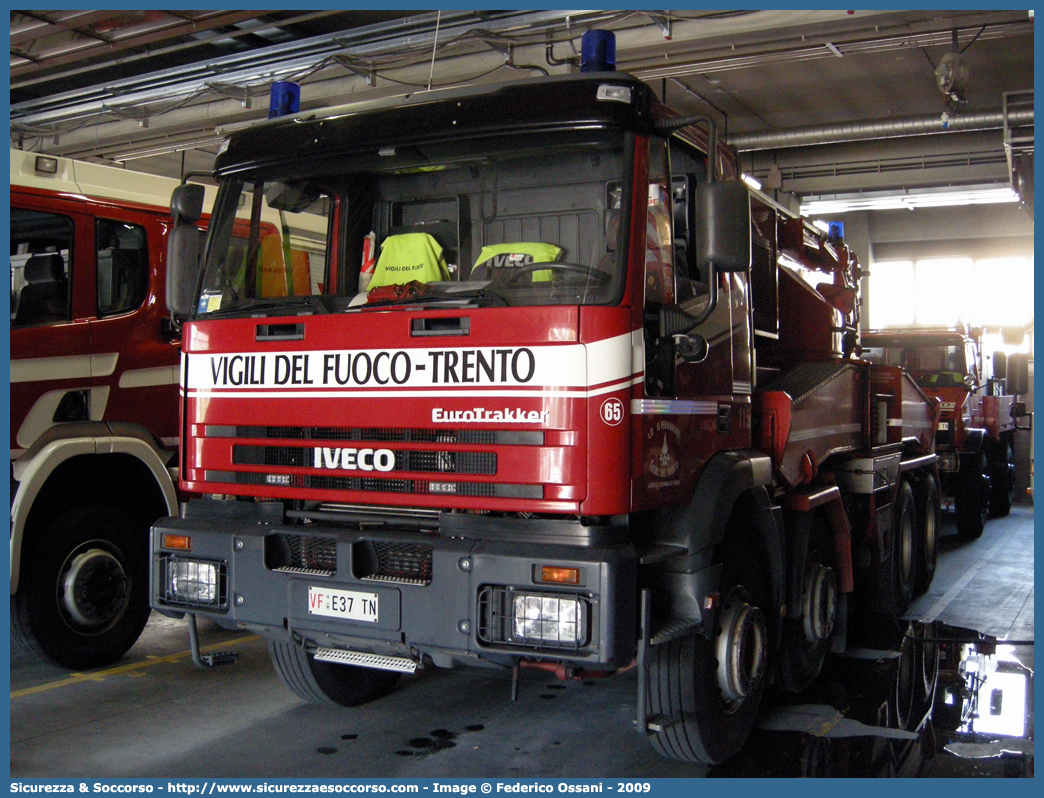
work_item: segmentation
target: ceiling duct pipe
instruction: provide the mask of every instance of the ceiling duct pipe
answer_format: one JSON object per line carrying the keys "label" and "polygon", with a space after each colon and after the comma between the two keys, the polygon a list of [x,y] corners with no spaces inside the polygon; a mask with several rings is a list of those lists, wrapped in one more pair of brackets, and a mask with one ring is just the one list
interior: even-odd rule
{"label": "ceiling duct pipe", "polygon": [[[961,131],[1000,129],[1004,126],[1005,117],[1002,111],[967,113],[952,116],[940,115],[929,115],[899,119],[888,119],[759,133],[733,134],[728,137],[728,143],[740,151],[766,150],[839,143],[862,140],[892,138]],[[1025,109],[1008,113],[1008,123],[1016,125],[1033,125],[1033,109]]]}

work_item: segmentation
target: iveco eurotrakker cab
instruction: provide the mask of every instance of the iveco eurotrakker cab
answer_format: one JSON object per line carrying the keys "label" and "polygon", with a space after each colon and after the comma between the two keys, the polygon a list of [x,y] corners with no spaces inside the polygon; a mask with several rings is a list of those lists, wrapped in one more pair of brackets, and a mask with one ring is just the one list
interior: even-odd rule
{"label": "iveco eurotrakker cab", "polygon": [[[181,477],[183,488],[204,495],[153,527],[153,606],[164,613],[198,615],[267,637],[275,669],[293,691],[316,702],[354,706],[389,692],[401,674],[433,666],[543,667],[566,676],[638,668],[638,727],[665,756],[712,762],[733,755],[751,730],[766,684],[797,690],[815,677],[828,650],[843,648],[849,596],[882,613],[900,611],[935,555],[925,544],[939,509],[933,442],[937,408],[900,369],[870,365],[854,357],[857,268],[851,252],[740,183],[734,158],[705,119],[678,118],[640,81],[619,73],[593,73],[410,96],[290,115],[236,132],[215,163],[219,190],[198,276],[194,257],[174,256],[173,309],[184,321]],[[265,267],[262,247],[231,247],[234,214],[240,206],[254,211],[319,214],[327,221],[323,279],[294,297],[267,297],[256,277]],[[186,225],[202,210],[186,186],[172,204]]]}

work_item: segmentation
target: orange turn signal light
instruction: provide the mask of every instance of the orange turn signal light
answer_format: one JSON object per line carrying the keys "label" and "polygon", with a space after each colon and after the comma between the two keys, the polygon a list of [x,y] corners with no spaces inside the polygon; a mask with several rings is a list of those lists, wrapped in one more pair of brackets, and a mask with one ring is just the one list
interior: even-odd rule
{"label": "orange turn signal light", "polygon": [[186,551],[191,550],[191,536],[170,534],[164,534],[162,537],[162,548]]}
{"label": "orange turn signal light", "polygon": [[580,580],[580,571],[576,568],[572,568],[541,566],[541,582],[547,582],[578,585]]}

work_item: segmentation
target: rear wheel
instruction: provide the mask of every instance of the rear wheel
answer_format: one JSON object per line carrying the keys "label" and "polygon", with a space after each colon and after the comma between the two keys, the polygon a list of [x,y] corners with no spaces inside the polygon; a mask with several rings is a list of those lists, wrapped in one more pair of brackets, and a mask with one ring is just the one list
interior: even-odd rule
{"label": "rear wheel", "polygon": [[912,600],[915,578],[914,558],[917,521],[915,512],[913,492],[908,481],[903,480],[893,504],[892,535],[888,556],[874,567],[872,575],[877,597],[884,605],[877,610],[893,616],[900,616]]}
{"label": "rear wheel", "polygon": [[779,653],[778,685],[789,691],[796,692],[808,686],[820,672],[834,627],[840,597],[836,570],[831,567],[833,547],[830,529],[822,517],[818,515],[812,519],[812,528],[804,565],[800,618],[787,618],[784,624],[782,647]]}
{"label": "rear wheel", "polygon": [[399,677],[398,673],[376,669],[318,661],[301,647],[290,643],[269,642],[269,652],[274,668],[284,684],[299,696],[313,703],[331,706],[353,707],[378,699],[391,691]]}
{"label": "rear wheel", "polygon": [[921,685],[922,675],[922,668],[918,653],[918,647],[915,641],[910,637],[908,631],[901,644],[900,656],[896,665],[897,671],[895,693],[897,724],[899,728],[909,730],[916,725],[914,721],[918,692]]}
{"label": "rear wheel", "polygon": [[740,562],[726,562],[722,578],[721,605],[713,639],[693,634],[653,648],[649,676],[651,713],[666,715],[678,722],[651,738],[652,746],[662,755],[675,759],[712,764],[723,762],[739,751],[753,728],[765,686],[769,649],[769,636],[762,608],[766,594],[760,571],[750,560],[751,554],[739,553]]}
{"label": "rear wheel", "polygon": [[981,452],[969,452],[960,458],[958,474],[958,490],[955,497],[955,517],[958,535],[965,540],[975,539],[981,536],[988,516],[991,491],[991,486],[986,455]]}
{"label": "rear wheel", "polygon": [[1010,436],[1003,434],[999,441],[990,447],[989,466],[989,473],[991,485],[989,507],[989,514],[995,517],[1002,517],[1010,514],[1015,488],[1015,466],[1013,445]]}
{"label": "rear wheel", "polygon": [[17,594],[11,597],[11,629],[14,639],[30,653],[69,669],[88,669],[106,665],[120,658],[136,641],[149,618],[147,530],[119,508],[105,505],[90,505],[72,509],[58,517],[42,533],[29,540],[23,554],[20,584]]}
{"label": "rear wheel", "polygon": [[919,487],[917,494],[917,540],[916,565],[917,571],[916,586],[919,591],[927,590],[933,580],[938,558],[938,532],[941,526],[941,504],[939,487],[935,475],[929,474]]}

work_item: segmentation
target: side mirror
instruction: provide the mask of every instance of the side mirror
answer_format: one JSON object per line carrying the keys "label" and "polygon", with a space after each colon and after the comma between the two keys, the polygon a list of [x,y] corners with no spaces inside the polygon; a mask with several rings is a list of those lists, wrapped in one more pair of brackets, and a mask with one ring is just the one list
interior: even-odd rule
{"label": "side mirror", "polygon": [[1015,353],[1008,357],[1008,370],[1006,385],[1008,394],[1017,396],[1028,394],[1030,385],[1029,374],[1029,355],[1025,353]]}
{"label": "side mirror", "polygon": [[299,185],[290,185],[283,183],[271,183],[265,191],[265,201],[271,209],[295,213],[299,213],[304,211],[318,200],[320,195],[318,191]]}
{"label": "side mirror", "polygon": [[1005,379],[1007,375],[1007,356],[1005,352],[1001,351],[995,351],[992,358],[993,376],[996,379]]}
{"label": "side mirror", "polygon": [[177,187],[173,192],[171,199],[171,213],[176,225],[185,224],[194,225],[202,218],[205,190],[204,186],[197,184],[185,184]]}
{"label": "side mirror", "polygon": [[750,200],[746,186],[740,181],[723,181],[700,184],[697,188],[695,214],[697,264],[702,274],[709,276],[712,270],[723,272],[745,271],[749,268],[751,259]]}
{"label": "side mirror", "polygon": [[168,309],[175,317],[185,318],[193,313],[196,285],[199,272],[199,246],[200,234],[196,224],[202,216],[204,197],[204,187],[196,184],[186,184],[174,189],[171,200],[171,212],[174,224],[168,235],[167,248],[166,301]]}
{"label": "side mirror", "polygon": [[1003,326],[1001,329],[1002,340],[1006,344],[1014,346],[1019,346],[1025,341],[1026,335],[1024,328],[1016,326]]}

